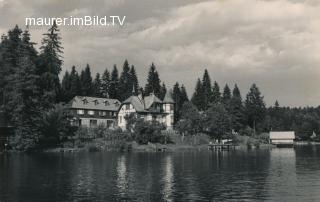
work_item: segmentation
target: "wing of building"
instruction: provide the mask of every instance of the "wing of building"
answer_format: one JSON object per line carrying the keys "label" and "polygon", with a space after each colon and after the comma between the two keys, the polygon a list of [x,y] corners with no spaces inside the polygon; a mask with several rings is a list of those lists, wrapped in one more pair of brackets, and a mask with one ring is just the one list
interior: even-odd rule
{"label": "wing of building", "polygon": [[114,99],[100,98],[94,97],[80,96],[76,96],[69,102],[69,106],[71,113],[74,117],[72,122],[74,125],[83,126],[94,127],[100,125],[104,125],[108,127],[114,127],[117,122],[117,113],[121,104],[120,100]]}
{"label": "wing of building", "polygon": [[173,128],[174,118],[174,102],[169,91],[168,91],[165,96],[163,100],[161,100],[156,96],[152,92],[149,96],[143,97],[141,94],[137,96],[132,96],[130,97],[122,103],[118,113],[118,126],[125,130],[126,127],[126,122],[125,117],[130,114],[134,114],[138,117],[142,118],[146,121],[157,121],[166,125],[167,129],[169,130]]}

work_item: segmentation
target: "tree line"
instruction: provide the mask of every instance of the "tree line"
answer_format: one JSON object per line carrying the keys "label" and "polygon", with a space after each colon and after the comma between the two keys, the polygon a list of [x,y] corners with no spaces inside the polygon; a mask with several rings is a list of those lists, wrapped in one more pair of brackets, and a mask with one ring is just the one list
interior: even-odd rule
{"label": "tree line", "polygon": [[295,131],[298,139],[305,140],[313,139],[316,140],[320,139],[314,135],[320,133],[320,107],[309,107],[299,108],[281,107],[276,100],[274,106],[267,107],[264,101],[264,98],[256,84],[252,84],[244,100],[236,83],[232,89],[226,84],[221,92],[219,84],[216,81],[212,82],[207,70],[205,70],[202,79],[198,78],[193,95],[190,102],[185,102],[182,107],[181,113],[176,125],[176,129],[180,131],[183,135],[187,134],[192,135],[199,133],[205,133],[216,139],[227,138],[235,134],[253,136],[272,131]]}
{"label": "tree line", "polygon": [[0,111],[10,125],[15,126],[14,144],[22,150],[48,144],[55,145],[62,141],[72,129],[68,124],[68,114],[60,103],[65,103],[71,100],[76,95],[112,98],[123,101],[132,95],[136,95],[140,92],[146,95],[153,93],[162,100],[169,89],[175,102],[175,117],[176,129],[185,134],[194,134],[200,132],[206,133],[215,138],[219,138],[235,133],[250,135],[258,134],[272,130],[294,130],[303,139],[308,139],[313,132],[320,133],[320,107],[297,108],[281,107],[277,101],[273,107],[267,107],[257,85],[253,84],[244,100],[237,85],[231,88],[226,84],[221,91],[218,82],[212,82],[209,73],[205,70],[202,79],[198,79],[191,100],[189,100],[185,86],[177,82],[170,88],[162,81],[154,63],[150,64],[146,85],[141,87],[135,67],[125,60],[119,73],[118,67],[114,65],[111,70],[107,68],[101,74],[97,73],[93,78],[91,74],[91,69],[89,64],[79,73],[74,65],[70,71],[66,71],[61,82],[59,78],[63,63],[61,37],[59,30],[55,23],[43,35],[39,51],[34,47],[35,43],[30,40],[30,34],[28,28],[23,30],[16,26],[1,37],[0,48]]}

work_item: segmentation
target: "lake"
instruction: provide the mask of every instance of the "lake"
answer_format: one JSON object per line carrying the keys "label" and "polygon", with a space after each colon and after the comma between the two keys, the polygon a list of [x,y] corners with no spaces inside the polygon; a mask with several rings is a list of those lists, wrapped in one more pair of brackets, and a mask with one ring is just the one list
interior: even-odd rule
{"label": "lake", "polygon": [[127,153],[109,152],[53,154],[10,154],[0,155],[0,201],[37,201],[41,202],[50,201],[291,201],[320,201],[320,146],[301,146],[294,148],[268,149],[204,152],[146,153]]}

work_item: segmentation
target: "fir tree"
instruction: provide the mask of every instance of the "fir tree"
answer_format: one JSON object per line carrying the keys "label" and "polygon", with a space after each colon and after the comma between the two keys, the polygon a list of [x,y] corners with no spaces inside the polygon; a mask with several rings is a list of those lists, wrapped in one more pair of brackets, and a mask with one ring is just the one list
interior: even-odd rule
{"label": "fir tree", "polygon": [[160,90],[160,97],[158,97],[162,100],[163,100],[167,91],[165,83],[163,82],[161,87]]}
{"label": "fir tree", "polygon": [[97,73],[95,78],[93,82],[93,96],[98,97],[102,97],[102,92],[101,94],[102,89],[101,84],[102,86],[101,82],[100,75],[101,74]]}
{"label": "fir tree", "polygon": [[101,83],[102,95],[103,97],[108,98],[109,96],[109,92],[111,79],[110,78],[110,74],[107,68],[106,68],[103,74],[102,79],[102,85]]}
{"label": "fir tree", "polygon": [[246,113],[248,120],[248,125],[254,129],[256,132],[256,127],[257,123],[261,122],[265,117],[266,109],[265,104],[263,100],[263,96],[261,96],[261,94],[256,84],[253,84],[251,87],[249,92],[246,97],[245,106]]}
{"label": "fir tree", "polygon": [[135,93],[132,95],[138,95],[139,88],[139,84],[136,72],[134,67],[132,64],[130,71],[130,78],[129,87],[131,86],[132,91],[131,92],[131,96],[133,91]]}
{"label": "fir tree", "polygon": [[61,39],[58,28],[55,21],[50,29],[49,27],[48,33],[45,33],[43,38],[41,48],[40,46],[41,53],[40,57],[41,59],[41,87],[43,91],[44,97],[48,105],[48,106],[52,107],[52,104],[58,101],[58,96],[60,92],[60,87],[59,74],[61,71],[61,67],[63,62],[62,59],[62,52],[63,54],[61,43],[60,41]]}
{"label": "fir tree", "polygon": [[172,97],[175,103],[175,107],[174,120],[176,122],[178,121],[181,114],[180,113],[182,106],[183,103],[181,103],[181,97],[180,86],[178,82],[176,82],[173,88]]}
{"label": "fir tree", "polygon": [[205,96],[201,80],[199,79],[198,79],[195,89],[195,91],[191,100],[193,104],[194,105],[196,106],[198,110],[202,111],[205,110],[206,106],[205,105]]}
{"label": "fir tree", "polygon": [[81,92],[80,79],[77,71],[76,70],[75,66],[73,66],[71,71],[70,74],[70,93],[71,97],[70,98],[68,101],[69,101],[74,97],[81,94]]}
{"label": "fir tree", "polygon": [[220,88],[217,82],[215,80],[214,85],[212,91],[213,96],[212,99],[212,103],[215,104],[220,103],[221,101],[221,97]]}
{"label": "fir tree", "polygon": [[127,60],[126,59],[123,65],[123,69],[119,79],[119,98],[122,102],[123,101],[129,97],[132,93],[132,84],[130,87],[130,68],[129,64]]}
{"label": "fir tree", "polygon": [[72,96],[70,91],[71,89],[71,80],[70,75],[68,71],[66,71],[62,80],[61,85],[61,96],[60,100],[64,102],[65,102],[69,101],[71,96]]}
{"label": "fir tree", "polygon": [[211,80],[208,72],[206,68],[205,70],[202,81],[202,86],[204,94],[204,109],[207,109],[209,107],[209,103],[212,102],[213,97],[212,93],[212,89]]}
{"label": "fir tree", "polygon": [[157,70],[156,72],[156,68],[154,64],[155,63],[152,63],[149,70],[147,81],[147,83],[145,87],[145,92],[144,90],[145,95],[150,95],[148,94],[153,93],[158,97],[160,97],[160,87],[161,89],[160,81],[161,83]]}
{"label": "fir tree", "polygon": [[226,84],[223,91],[222,100],[223,105],[224,103],[225,108],[229,113],[230,111],[230,105],[231,95],[231,91],[228,85]]}
{"label": "fir tree", "polygon": [[241,96],[240,91],[237,85],[235,84],[230,102],[230,108],[231,116],[232,128],[237,132],[238,132],[243,128],[244,124],[244,120],[245,116],[244,113],[244,109]]}
{"label": "fir tree", "polygon": [[89,64],[88,63],[84,71],[83,69],[80,76],[81,90],[81,95],[84,96],[90,96],[94,94],[93,89],[92,79],[91,72]]}
{"label": "fir tree", "polygon": [[118,99],[119,97],[118,92],[118,88],[119,80],[118,71],[116,65],[114,65],[111,75],[111,79],[109,93],[109,97],[113,99]]}

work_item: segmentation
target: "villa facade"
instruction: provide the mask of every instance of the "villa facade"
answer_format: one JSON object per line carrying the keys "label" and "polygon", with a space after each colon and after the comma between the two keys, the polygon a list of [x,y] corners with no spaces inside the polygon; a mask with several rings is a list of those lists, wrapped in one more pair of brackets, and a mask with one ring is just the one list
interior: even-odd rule
{"label": "villa facade", "polygon": [[169,92],[167,92],[163,100],[161,100],[156,96],[152,93],[148,96],[143,97],[141,94],[137,96],[132,96],[123,102],[120,107],[118,113],[118,126],[124,130],[126,129],[126,121],[125,117],[130,114],[135,114],[136,116],[144,119],[144,121],[157,121],[166,125],[167,130],[173,129],[174,119],[174,102]]}
{"label": "villa facade", "polygon": [[107,128],[112,128],[116,126],[117,122],[117,113],[121,104],[120,100],[114,99],[100,98],[94,97],[80,96],[76,96],[69,102],[69,106],[71,113],[73,117],[72,122],[73,125],[89,127],[95,127],[99,125],[103,125],[109,127]]}

